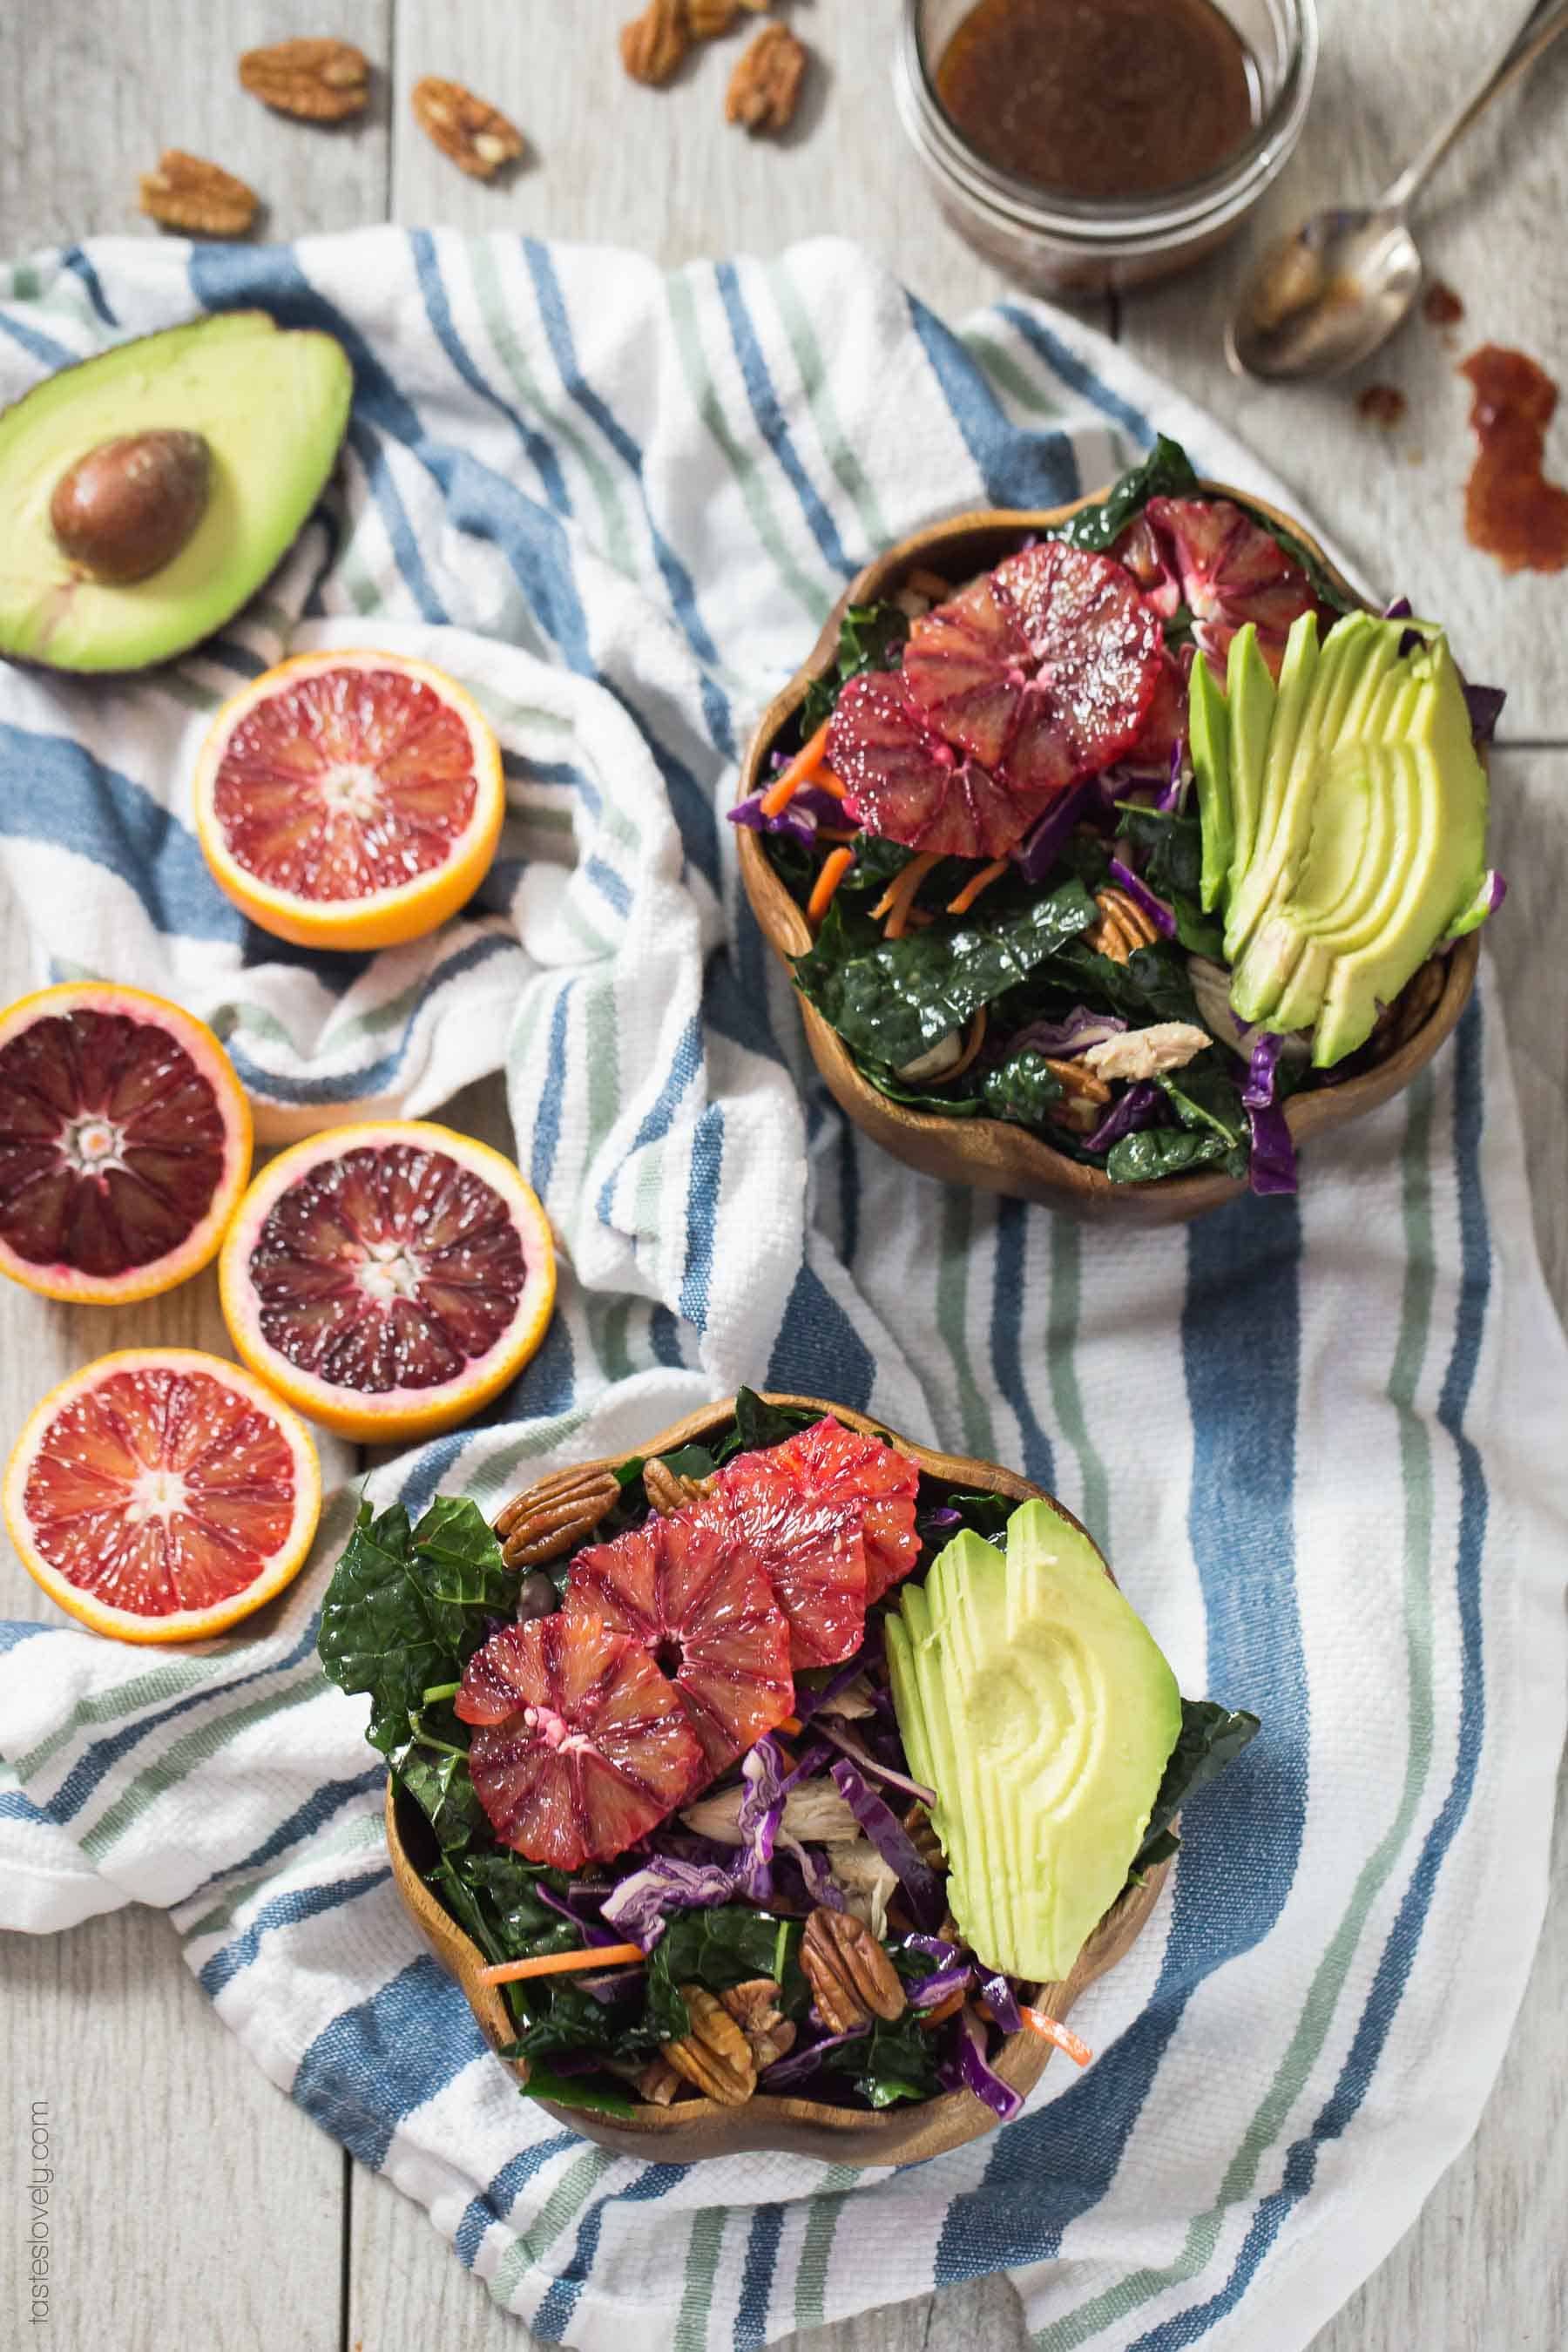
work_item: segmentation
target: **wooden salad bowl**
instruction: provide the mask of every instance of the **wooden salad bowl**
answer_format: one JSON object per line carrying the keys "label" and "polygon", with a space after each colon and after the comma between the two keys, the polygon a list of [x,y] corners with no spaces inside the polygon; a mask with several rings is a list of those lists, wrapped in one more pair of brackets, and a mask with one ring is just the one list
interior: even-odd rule
{"label": "wooden salad bowl", "polygon": [[[1247,1184],[1215,1169],[1125,1185],[1062,1152],[1018,1124],[989,1118],[951,1118],[892,1100],[863,1076],[845,1043],[803,995],[798,999],[812,1056],[830,1092],[849,1118],[892,1155],[928,1176],[1053,1206],[1089,1218],[1144,1225],[1185,1222],[1245,1194]],[[929,526],[886,550],[861,572],[836,605],[806,662],[769,707],[756,730],[740,773],[737,802],[763,788],[770,777],[772,755],[813,682],[834,667],[841,621],[848,606],[888,599],[918,570],[931,570],[956,585],[993,567],[1032,534],[1046,531],[1106,495],[1102,488],[1066,506],[1042,510],[974,510]],[[1331,1086],[1304,1090],[1286,1101],[1285,1115],[1297,1144],[1365,1115],[1407,1087],[1453,1031],[1472,992],[1479,961],[1479,939],[1473,932],[1458,942],[1444,962],[1441,991],[1419,1026],[1373,1066]],[[813,937],[806,917],[773,870],[758,833],[738,827],[741,874],[753,914],[772,946],[786,962],[810,949]],[[1224,484],[1205,480],[1197,486],[1204,494],[1243,498],[1308,546],[1345,596],[1372,612],[1301,524],[1277,509]]]}
{"label": "wooden salad bowl", "polygon": [[[666,2107],[640,2103],[629,2117],[605,2116],[544,2100],[540,2105],[566,2127],[617,2153],[650,2160],[686,2162],[755,2150],[782,2151],[853,2166],[907,2164],[945,2153],[994,2129],[998,2120],[979,2098],[966,2090],[874,2112],[841,2108],[805,2098],[758,2093],[738,2108],[697,2096]],[[394,1884],[438,1959],[458,1981],[490,2046],[499,2051],[517,2032],[500,1990],[480,1981],[486,1957],[442,1906],[421,1874],[436,1862],[435,1841],[416,1804],[399,1796],[389,1778],[384,1824]],[[1079,1994],[1124,1956],[1147,1924],[1171,1865],[1167,1859],[1118,1897],[1085,1944],[1068,1979],[1037,1990],[1033,2001],[1060,2020]],[[997,1465],[935,1453],[845,1407],[816,1398],[773,1394],[766,1402],[830,1414],[861,1433],[887,1435],[925,1472],[956,1487],[997,1493],[1016,1501],[1042,1498],[1082,1533],[1079,1521],[1040,1486]],[[994,2072],[1023,2096],[1038,2082],[1054,2045],[1027,2028],[1003,2042]],[[722,1430],[733,1417],[733,1399],[714,1403],[647,1441],[643,1456],[669,1453]],[[526,2063],[503,2060],[526,2085]],[[623,1457],[608,1457],[585,1467],[614,1468]]]}

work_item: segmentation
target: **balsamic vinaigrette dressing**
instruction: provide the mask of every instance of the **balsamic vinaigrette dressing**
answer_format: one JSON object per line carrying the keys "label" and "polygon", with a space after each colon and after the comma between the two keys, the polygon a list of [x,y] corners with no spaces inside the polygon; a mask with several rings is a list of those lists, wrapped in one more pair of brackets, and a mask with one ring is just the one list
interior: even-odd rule
{"label": "balsamic vinaigrette dressing", "polygon": [[1488,343],[1471,354],[1459,368],[1474,390],[1470,420],[1480,447],[1466,489],[1466,528],[1470,542],[1496,558],[1505,571],[1557,572],[1568,567],[1568,490],[1544,476],[1545,432],[1558,404],[1558,387],[1538,363],[1522,352]]}
{"label": "balsamic vinaigrette dressing", "polygon": [[1125,199],[1155,194],[1216,171],[1245,142],[1254,125],[1253,86],[1248,48],[1213,0],[979,0],[951,37],[936,68],[936,94],[957,129],[982,157],[1024,180],[1081,199]]}

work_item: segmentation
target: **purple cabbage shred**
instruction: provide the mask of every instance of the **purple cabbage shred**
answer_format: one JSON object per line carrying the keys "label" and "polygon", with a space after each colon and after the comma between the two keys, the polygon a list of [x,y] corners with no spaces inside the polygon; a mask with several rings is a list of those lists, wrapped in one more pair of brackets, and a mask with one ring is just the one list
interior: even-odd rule
{"label": "purple cabbage shred", "polygon": [[1167,1100],[1159,1087],[1145,1080],[1131,1084],[1108,1109],[1102,1121],[1084,1140],[1084,1150],[1093,1153],[1104,1153],[1123,1136],[1164,1122]]}
{"label": "purple cabbage shred", "polygon": [[864,1772],[869,1772],[899,1789],[911,1799],[933,1807],[937,1801],[934,1790],[879,1760],[859,1743],[825,1721],[819,1727],[824,1736],[831,1740]]}
{"label": "purple cabbage shred", "polygon": [[1114,1013],[1093,1012],[1079,1004],[1058,1020],[1037,1019],[1018,1031],[1010,1041],[1010,1051],[1031,1047],[1044,1055],[1060,1058],[1074,1056],[1127,1029],[1127,1020]]}
{"label": "purple cabbage shred", "polygon": [[1092,799],[1098,796],[1098,782],[1090,777],[1060,795],[1011,856],[1024,878],[1034,884],[1046,880],[1073,827]]}
{"label": "purple cabbage shred", "polygon": [[1003,2122],[1008,2121],[1021,2109],[1023,2099],[994,2074],[984,2055],[984,2031],[973,2011],[966,2006],[956,2019],[953,2054],[945,2060],[938,2070],[946,2088],[969,2088]]}
{"label": "purple cabbage shred", "polygon": [[1492,741],[1497,724],[1507,698],[1507,690],[1501,688],[1467,685],[1463,689],[1474,740],[1478,745]]}
{"label": "purple cabbage shred", "polygon": [[910,2006],[922,2009],[934,2008],[958,1991],[968,1991],[973,1973],[967,1964],[961,1962],[931,1973],[907,1985],[906,1989]]}
{"label": "purple cabbage shred", "polygon": [[920,1854],[907,1831],[883,1800],[870,1788],[863,1775],[847,1758],[841,1758],[830,1767],[831,1777],[868,1840],[901,1885],[918,1925],[930,1928],[940,1922],[945,1906],[942,1883]]}
{"label": "purple cabbage shred", "polygon": [[1184,798],[1185,785],[1183,770],[1186,748],[1186,738],[1184,732],[1178,735],[1173,743],[1169,776],[1155,805],[1162,814],[1179,810]]}
{"label": "purple cabbage shred", "polygon": [[1260,1196],[1292,1195],[1298,1191],[1298,1171],[1295,1148],[1284,1110],[1277,1099],[1278,1072],[1283,1037],[1268,1033],[1259,1033],[1253,1045],[1247,1079],[1240,1099],[1248,1115],[1250,1133],[1248,1180],[1252,1192]]}
{"label": "purple cabbage shred", "polygon": [[658,1855],[621,1881],[602,1906],[603,1918],[648,1952],[664,1932],[666,1911],[715,1906],[729,1901],[738,1889],[735,1871]]}
{"label": "purple cabbage shred", "polygon": [[594,1919],[583,1916],[581,1910],[571,1902],[557,1895],[541,1881],[536,1882],[534,1890],[542,1901],[577,1928],[587,1945],[594,1946],[607,1945],[625,1940],[624,1937],[607,1931]]}
{"label": "purple cabbage shred", "polygon": [[1110,869],[1113,877],[1155,925],[1163,937],[1175,937],[1176,922],[1170,907],[1154,894],[1125,861],[1117,856],[1110,859]]}
{"label": "purple cabbage shred", "polygon": [[807,784],[799,788],[783,810],[769,817],[762,809],[763,793],[752,793],[726,812],[731,824],[757,832],[772,832],[787,835],[808,848],[816,845],[818,827],[824,824],[837,827],[843,823],[843,806],[835,797],[816,786]]}
{"label": "purple cabbage shred", "polygon": [[741,1842],[741,1857],[737,1871],[738,1890],[754,1904],[766,1905],[772,1895],[772,1863],[775,1841],[784,1811],[787,1774],[784,1757],[771,1733],[759,1739],[742,1761],[743,1787],[737,1822]]}
{"label": "purple cabbage shred", "polygon": [[983,1983],[982,1991],[996,2025],[1004,2032],[1009,2034],[1022,2031],[1024,2022],[1015,1994],[1005,1975],[999,1971],[987,1975]]}
{"label": "purple cabbage shred", "polygon": [[1408,619],[1413,616],[1413,608],[1408,595],[1401,595],[1385,605],[1380,617],[1385,620]]}
{"label": "purple cabbage shred", "polygon": [[870,2030],[868,2026],[858,2026],[847,2032],[820,2039],[805,2047],[797,2048],[763,2071],[758,2077],[759,2084],[773,2091],[787,2088],[809,2079],[822,2058],[830,2051],[866,2037]]}

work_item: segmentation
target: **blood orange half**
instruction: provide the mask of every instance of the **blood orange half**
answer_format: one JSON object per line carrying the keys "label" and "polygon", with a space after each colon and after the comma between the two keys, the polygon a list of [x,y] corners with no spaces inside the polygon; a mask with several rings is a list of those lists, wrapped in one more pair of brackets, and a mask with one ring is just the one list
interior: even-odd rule
{"label": "blood orange half", "polygon": [[500,1632],[468,1661],[455,1705],[458,1717],[476,1727],[468,1753],[474,1788],[499,1838],[536,1862],[572,1871],[588,1861],[611,1859],[655,1827],[691,1793],[704,1777],[702,1751],[676,1691],[637,1640],[590,1616],[557,1613]]}
{"label": "blood orange half", "polygon": [[702,1501],[658,1517],[606,1543],[585,1548],[573,1560],[565,1600],[568,1616],[591,1615],[636,1637],[673,1682],[704,1752],[709,1774],[719,1772],[790,1714],[794,1701],[789,1627],[752,1553],[723,1508]]}
{"label": "blood orange half", "polygon": [[320,1512],[321,1483],[315,1450],[297,1417],[243,1370],[195,1350],[163,1349],[122,1351],[104,1357],[55,1389],[33,1412],[9,1460],[3,1490],[5,1518],[22,1562],[58,1604],[100,1632],[141,1643],[197,1640],[217,1633],[270,1600],[298,1571],[309,1551]]}
{"label": "blood orange half", "polygon": [[493,857],[505,809],[500,754],[493,731],[468,694],[438,669],[398,655],[369,650],[310,654],[289,660],[253,681],[219,710],[202,751],[195,785],[196,829],[218,886],[261,928],[296,944],[330,949],[371,950],[417,939],[437,927],[470,898]]}
{"label": "blood orange half", "polygon": [[231,1339],[247,1364],[303,1412],[346,1436],[367,1444],[429,1434],[476,1412],[508,1383],[540,1345],[554,1303],[555,1255],[548,1222],[537,1198],[510,1161],[488,1147],[429,1122],[347,1126],[310,1139],[283,1153],[258,1174],[237,1213],[220,1260],[221,1297]]}
{"label": "blood orange half", "polygon": [[210,1030],[177,1006],[137,991],[100,982],[47,989],[20,1000],[0,1016],[0,1270],[38,1293],[74,1301],[115,1303],[142,1298],[171,1287],[215,1256],[249,1174],[253,1137],[248,1106],[228,1058]]}

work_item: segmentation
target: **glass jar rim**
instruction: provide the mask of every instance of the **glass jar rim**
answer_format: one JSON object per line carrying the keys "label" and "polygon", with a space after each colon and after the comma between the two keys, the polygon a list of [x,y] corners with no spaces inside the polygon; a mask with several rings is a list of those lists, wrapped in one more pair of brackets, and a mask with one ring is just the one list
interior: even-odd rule
{"label": "glass jar rim", "polygon": [[896,92],[906,131],[931,162],[977,205],[1017,227],[1087,247],[1154,251],[1228,219],[1249,205],[1294,149],[1310,102],[1319,55],[1315,0],[1281,0],[1292,25],[1289,54],[1280,87],[1253,132],[1215,172],[1153,194],[1121,199],[1080,199],[1031,182],[987,161],[959,131],[937,94],[920,24],[920,0],[904,0],[895,75]]}

